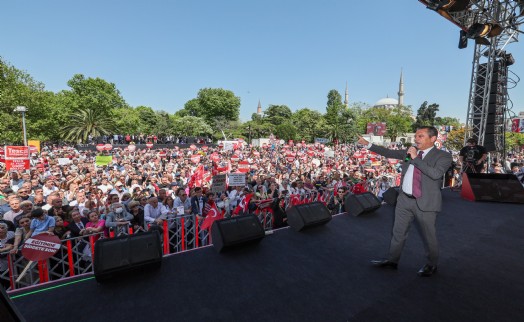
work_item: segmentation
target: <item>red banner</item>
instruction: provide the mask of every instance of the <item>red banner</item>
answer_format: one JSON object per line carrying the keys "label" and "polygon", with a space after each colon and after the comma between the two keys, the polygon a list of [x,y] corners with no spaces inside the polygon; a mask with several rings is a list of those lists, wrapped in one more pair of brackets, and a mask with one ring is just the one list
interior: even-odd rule
{"label": "red banner", "polygon": [[61,245],[61,241],[57,236],[53,235],[49,235],[45,233],[40,234],[29,238],[24,244],[22,250],[22,255],[26,258],[31,261],[36,261],[45,260],[53,256],[60,249]]}
{"label": "red banner", "polygon": [[5,146],[5,152],[4,150],[5,157],[5,161],[7,170],[27,170],[30,168],[29,155],[29,148],[26,146]]}

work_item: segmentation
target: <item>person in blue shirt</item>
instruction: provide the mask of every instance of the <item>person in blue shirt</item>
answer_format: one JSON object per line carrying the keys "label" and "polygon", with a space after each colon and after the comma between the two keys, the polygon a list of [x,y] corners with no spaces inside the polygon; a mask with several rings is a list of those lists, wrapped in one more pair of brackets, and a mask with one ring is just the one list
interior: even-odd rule
{"label": "person in blue shirt", "polygon": [[39,234],[46,233],[50,235],[54,235],[53,231],[55,227],[55,220],[52,216],[48,216],[46,211],[41,208],[37,208],[33,210],[32,209],[30,217],[32,220],[30,225],[30,229],[26,236],[26,238]]}

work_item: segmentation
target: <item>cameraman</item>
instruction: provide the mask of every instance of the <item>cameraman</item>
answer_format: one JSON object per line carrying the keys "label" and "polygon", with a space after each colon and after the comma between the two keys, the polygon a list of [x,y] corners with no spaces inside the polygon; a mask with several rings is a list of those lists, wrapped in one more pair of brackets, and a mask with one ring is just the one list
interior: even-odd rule
{"label": "cameraman", "polygon": [[459,162],[462,167],[462,172],[471,173],[481,173],[483,169],[485,160],[487,159],[487,151],[483,146],[477,145],[477,141],[473,138],[469,138],[466,143],[466,146],[461,149],[459,155]]}

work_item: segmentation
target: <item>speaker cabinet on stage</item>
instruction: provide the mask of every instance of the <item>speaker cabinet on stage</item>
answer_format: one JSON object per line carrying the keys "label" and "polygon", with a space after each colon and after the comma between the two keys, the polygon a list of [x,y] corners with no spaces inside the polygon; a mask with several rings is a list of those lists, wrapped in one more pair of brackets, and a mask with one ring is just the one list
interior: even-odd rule
{"label": "speaker cabinet on stage", "polygon": [[398,196],[400,191],[400,187],[392,187],[390,188],[384,192],[382,196],[384,201],[388,204],[394,206],[396,205]]}
{"label": "speaker cabinet on stage", "polygon": [[0,313],[1,321],[6,322],[16,322],[25,321],[25,320],[10,298],[9,298],[2,285],[0,285]]}
{"label": "speaker cabinet on stage", "polygon": [[265,232],[258,218],[254,215],[247,215],[243,216],[239,216],[215,221],[212,226],[211,230],[212,240],[215,249],[220,252],[245,244],[258,242],[265,237]]}
{"label": "speaker cabinet on stage", "polygon": [[97,281],[102,282],[120,273],[144,267],[160,267],[162,258],[162,248],[158,231],[149,232],[117,237],[112,239],[103,239],[99,240],[95,243],[94,266],[94,274]]}
{"label": "speaker cabinet on stage", "polygon": [[463,173],[462,179],[461,198],[472,201],[489,201],[515,203],[524,203],[524,188],[516,176],[512,174],[499,174],[469,173]]}
{"label": "speaker cabinet on stage", "polygon": [[381,203],[375,195],[369,192],[367,192],[362,194],[358,194],[348,195],[345,202],[345,209],[349,214],[354,216],[358,216],[365,213],[372,212],[381,207]]}
{"label": "speaker cabinet on stage", "polygon": [[288,224],[296,231],[300,231],[304,229],[316,226],[325,224],[331,220],[332,216],[330,212],[324,204],[320,202],[312,202],[314,203],[304,204],[293,206],[286,211],[287,219]]}

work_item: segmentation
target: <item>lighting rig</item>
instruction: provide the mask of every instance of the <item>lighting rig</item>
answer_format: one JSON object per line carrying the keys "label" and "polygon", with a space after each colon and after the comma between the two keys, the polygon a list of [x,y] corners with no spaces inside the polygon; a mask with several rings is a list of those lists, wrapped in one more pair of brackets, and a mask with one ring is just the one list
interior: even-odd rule
{"label": "lighting rig", "polygon": [[505,50],[507,45],[518,41],[519,33],[524,33],[520,28],[524,23],[524,0],[513,1],[489,0],[476,1],[472,0],[418,0],[423,4],[460,28],[459,33],[459,49],[467,48],[468,42],[474,42],[474,53],[466,125],[465,141],[470,138],[474,138],[490,152],[494,152],[500,156],[505,156],[505,137],[506,115],[509,114],[507,86],[508,82],[508,67],[515,63],[513,56]]}

